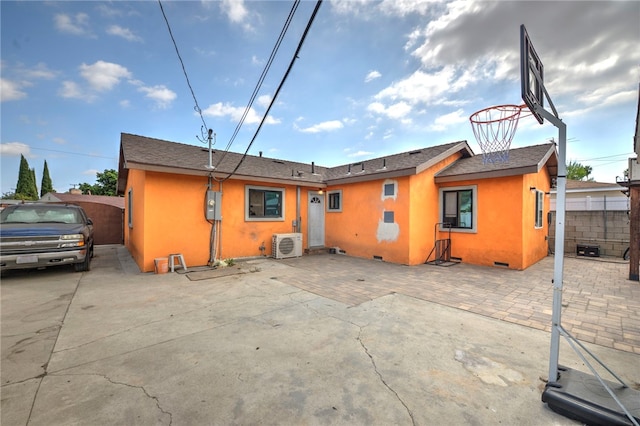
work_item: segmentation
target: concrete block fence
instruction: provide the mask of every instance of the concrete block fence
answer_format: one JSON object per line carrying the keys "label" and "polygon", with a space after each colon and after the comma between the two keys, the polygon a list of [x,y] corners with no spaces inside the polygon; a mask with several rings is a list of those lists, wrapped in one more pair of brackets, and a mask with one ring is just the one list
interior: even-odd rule
{"label": "concrete block fence", "polygon": [[[599,247],[600,256],[615,257],[622,258],[624,252],[629,245],[630,237],[630,230],[629,217],[626,211],[567,211],[565,223],[565,253],[574,256],[578,245],[590,245]],[[549,238],[550,250],[553,251],[555,246],[555,211],[551,211],[550,215]]]}

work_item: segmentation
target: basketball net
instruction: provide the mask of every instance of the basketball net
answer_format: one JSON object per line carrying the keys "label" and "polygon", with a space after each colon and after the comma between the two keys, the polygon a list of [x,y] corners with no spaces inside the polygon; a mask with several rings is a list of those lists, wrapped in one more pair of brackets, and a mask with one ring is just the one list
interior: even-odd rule
{"label": "basketball net", "polygon": [[522,110],[526,108],[526,105],[499,105],[486,108],[476,112],[469,117],[474,134],[483,154],[483,163],[504,163],[508,162],[510,145],[518,125]]}

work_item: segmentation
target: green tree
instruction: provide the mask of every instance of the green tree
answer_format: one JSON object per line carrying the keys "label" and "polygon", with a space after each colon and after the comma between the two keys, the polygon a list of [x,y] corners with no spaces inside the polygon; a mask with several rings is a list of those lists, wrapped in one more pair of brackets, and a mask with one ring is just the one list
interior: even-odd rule
{"label": "green tree", "polygon": [[45,159],[44,164],[43,175],[41,183],[41,188],[40,195],[41,197],[50,192],[54,192],[54,190],[52,186],[52,182],[50,176],[47,162]]}
{"label": "green tree", "polygon": [[23,155],[21,155],[20,167],[19,172],[18,180],[16,187],[15,197],[18,199],[29,200],[38,200],[38,194],[35,179],[35,171],[29,168],[29,164]]}
{"label": "green tree", "polygon": [[118,174],[116,170],[112,169],[106,169],[101,173],[96,173],[97,183],[93,185],[86,183],[81,183],[78,188],[85,194],[116,196],[117,194],[117,186]]}
{"label": "green tree", "polygon": [[579,180],[594,181],[594,179],[589,177],[592,171],[592,167],[587,165],[583,165],[575,160],[571,160],[567,166],[567,179],[574,180]]}

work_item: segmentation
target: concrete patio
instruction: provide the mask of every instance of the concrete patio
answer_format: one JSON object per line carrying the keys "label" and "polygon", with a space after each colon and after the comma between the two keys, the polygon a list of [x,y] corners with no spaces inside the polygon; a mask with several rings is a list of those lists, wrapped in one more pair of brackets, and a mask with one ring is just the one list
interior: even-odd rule
{"label": "concrete patio", "polygon": [[[540,400],[548,367],[552,258],[548,258],[523,272],[461,264],[446,268],[429,265],[410,267],[329,254],[282,260],[263,258],[240,262],[219,272],[199,271],[159,275],[139,273],[127,251],[121,246],[98,246],[90,273],[75,274],[68,268],[12,272],[2,277],[2,396],[2,425],[113,424],[143,425],[250,424],[370,425],[487,424],[576,424],[548,409]],[[624,279],[626,264],[566,258],[564,325],[628,383],[637,387],[640,380],[640,286]],[[564,365],[587,372],[578,357],[563,342],[560,359]]]}

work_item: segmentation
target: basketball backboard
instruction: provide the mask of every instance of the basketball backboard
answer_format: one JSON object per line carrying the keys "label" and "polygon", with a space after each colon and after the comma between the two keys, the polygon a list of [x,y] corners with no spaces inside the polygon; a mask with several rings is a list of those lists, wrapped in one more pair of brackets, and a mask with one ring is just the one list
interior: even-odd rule
{"label": "basketball backboard", "polygon": [[541,125],[544,120],[541,114],[535,110],[535,104],[544,108],[544,78],[543,65],[538,56],[529,37],[524,25],[520,25],[520,30],[521,86],[521,95],[523,100],[531,112],[536,118]]}

